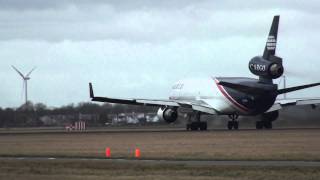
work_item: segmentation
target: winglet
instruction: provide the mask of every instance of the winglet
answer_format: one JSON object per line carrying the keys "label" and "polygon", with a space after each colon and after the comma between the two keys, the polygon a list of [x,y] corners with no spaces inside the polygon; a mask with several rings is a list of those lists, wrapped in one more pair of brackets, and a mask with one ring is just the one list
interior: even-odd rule
{"label": "winglet", "polygon": [[94,94],[92,86],[92,85],[91,81],[89,84],[90,98],[94,98]]}

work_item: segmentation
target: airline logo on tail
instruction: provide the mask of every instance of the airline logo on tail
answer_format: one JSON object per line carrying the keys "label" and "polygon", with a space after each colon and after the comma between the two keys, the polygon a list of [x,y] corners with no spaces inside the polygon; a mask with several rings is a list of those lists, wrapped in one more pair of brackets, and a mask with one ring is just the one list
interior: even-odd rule
{"label": "airline logo on tail", "polygon": [[267,44],[267,50],[275,50],[277,41],[276,40],[274,36],[272,35],[271,34],[268,38],[267,42],[266,46]]}

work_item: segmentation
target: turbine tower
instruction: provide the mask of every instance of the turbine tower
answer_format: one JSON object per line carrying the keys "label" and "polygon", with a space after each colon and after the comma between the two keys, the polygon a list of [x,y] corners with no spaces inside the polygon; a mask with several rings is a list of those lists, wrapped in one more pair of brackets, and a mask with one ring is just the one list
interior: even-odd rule
{"label": "turbine tower", "polygon": [[[286,77],[287,76],[283,75],[283,88],[286,88]],[[283,95],[285,100],[287,97],[285,92]]]}
{"label": "turbine tower", "polygon": [[[286,77],[287,79],[286,75],[283,75],[281,79],[280,79],[278,84],[280,85],[282,82],[283,80],[283,89],[287,88],[286,87],[287,82],[286,81]],[[286,93],[284,93],[283,96],[284,99],[287,99]]]}
{"label": "turbine tower", "polygon": [[12,65],[12,68],[22,77],[23,81],[23,90],[25,90],[25,104],[27,104],[28,100],[28,94],[27,85],[27,81],[30,80],[30,74],[34,71],[36,67],[33,68],[29,73],[24,76],[16,67]]}

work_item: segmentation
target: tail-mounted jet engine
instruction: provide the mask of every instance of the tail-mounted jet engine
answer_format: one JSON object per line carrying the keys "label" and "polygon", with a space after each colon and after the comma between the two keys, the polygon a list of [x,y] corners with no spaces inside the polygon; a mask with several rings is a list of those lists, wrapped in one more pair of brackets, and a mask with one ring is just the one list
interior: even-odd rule
{"label": "tail-mounted jet engine", "polygon": [[161,107],[161,109],[160,107],[157,113],[157,117],[158,116],[160,120],[163,120],[167,122],[167,123],[171,123],[177,120],[178,114],[177,110],[176,109],[176,108]]}
{"label": "tail-mounted jet engine", "polygon": [[253,58],[252,58],[249,63],[249,69],[251,72],[252,73],[260,77],[270,79],[274,79],[278,78],[283,74],[284,70],[282,63],[282,58],[275,56],[270,56],[269,60],[265,60],[263,57],[257,56]]}

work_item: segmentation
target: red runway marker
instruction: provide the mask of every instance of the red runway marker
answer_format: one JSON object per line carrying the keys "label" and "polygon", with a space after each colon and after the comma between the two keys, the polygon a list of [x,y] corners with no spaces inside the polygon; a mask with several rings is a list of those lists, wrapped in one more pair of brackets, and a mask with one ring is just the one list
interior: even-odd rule
{"label": "red runway marker", "polygon": [[106,157],[109,158],[111,157],[111,152],[110,148],[106,148],[105,153]]}
{"label": "red runway marker", "polygon": [[140,153],[140,149],[138,148],[136,148],[135,153],[135,158],[140,158],[141,154]]}

